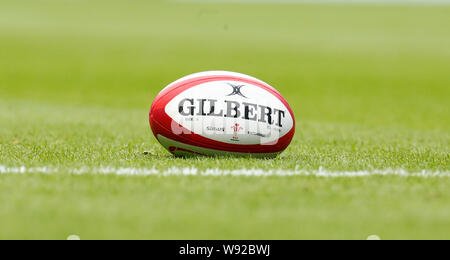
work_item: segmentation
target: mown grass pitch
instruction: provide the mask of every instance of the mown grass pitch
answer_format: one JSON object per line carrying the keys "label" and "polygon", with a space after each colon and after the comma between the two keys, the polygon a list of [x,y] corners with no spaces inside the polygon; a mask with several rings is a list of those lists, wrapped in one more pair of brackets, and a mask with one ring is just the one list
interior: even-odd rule
{"label": "mown grass pitch", "polygon": [[[352,178],[328,178],[308,176],[277,177],[209,176],[124,176],[92,174],[70,175],[72,169],[105,167],[152,168],[163,171],[173,167],[184,168],[317,170],[321,167],[331,172],[400,169],[410,172],[431,171],[446,173],[450,170],[450,87],[450,6],[299,5],[170,3],[155,1],[17,1],[3,0],[0,4],[0,165],[7,167],[51,167],[59,169],[57,173],[0,174],[0,238],[35,238],[64,239],[74,233],[82,238],[257,239],[309,238],[364,239],[372,234],[385,238],[450,238],[450,178],[375,176]],[[275,160],[219,158],[174,159],[157,144],[149,129],[147,115],[152,100],[165,85],[182,76],[195,72],[215,69],[237,71],[258,77],[278,88],[291,104],[298,122],[296,138],[290,148]]]}

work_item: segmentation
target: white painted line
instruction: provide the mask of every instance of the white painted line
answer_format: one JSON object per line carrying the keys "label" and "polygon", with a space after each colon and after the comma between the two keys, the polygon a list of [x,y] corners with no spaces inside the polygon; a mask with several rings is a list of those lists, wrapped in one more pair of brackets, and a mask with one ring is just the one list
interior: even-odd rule
{"label": "white painted line", "polygon": [[169,2],[188,3],[205,3],[212,4],[217,3],[250,4],[359,4],[392,5],[406,5],[410,4],[423,5],[446,5],[450,4],[450,0],[165,0]]}
{"label": "white painted line", "polygon": [[193,167],[180,168],[176,167],[161,170],[154,168],[145,168],[105,167],[91,168],[87,167],[81,168],[71,168],[67,169],[63,168],[59,169],[54,167],[34,167],[28,168],[24,166],[18,167],[9,167],[0,165],[0,174],[48,174],[67,173],[77,175],[97,175],[140,176],[250,176],[257,176],[261,177],[276,176],[311,176],[332,178],[341,177],[356,177],[381,176],[422,177],[420,178],[440,177],[438,178],[450,177],[450,171],[440,171],[426,170],[411,172],[404,169],[365,170],[357,171],[332,171],[321,168],[317,170],[306,170],[297,168],[292,170],[269,170],[253,168],[247,169],[248,168],[236,169],[235,170],[214,168],[203,170]]}

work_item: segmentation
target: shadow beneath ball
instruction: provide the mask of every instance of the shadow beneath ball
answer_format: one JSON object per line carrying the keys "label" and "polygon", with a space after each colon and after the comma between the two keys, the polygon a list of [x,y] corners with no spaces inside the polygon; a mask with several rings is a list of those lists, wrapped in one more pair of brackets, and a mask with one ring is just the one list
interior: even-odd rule
{"label": "shadow beneath ball", "polygon": [[206,158],[217,159],[250,159],[269,160],[276,159],[279,155],[281,153],[271,154],[250,154],[252,153],[244,154],[245,153],[239,154],[204,154],[187,152],[183,152],[175,151],[177,152],[172,152],[172,153],[175,158],[184,159]]}

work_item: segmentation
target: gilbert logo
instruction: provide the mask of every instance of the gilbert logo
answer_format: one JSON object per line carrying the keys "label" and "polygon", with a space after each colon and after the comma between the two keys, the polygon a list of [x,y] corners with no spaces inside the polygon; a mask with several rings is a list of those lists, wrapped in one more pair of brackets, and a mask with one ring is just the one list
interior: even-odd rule
{"label": "gilbert logo", "polygon": [[241,130],[243,130],[243,126],[242,128],[239,124],[236,123],[235,125],[230,128],[232,128],[234,132],[234,136],[232,137],[231,141],[239,141],[239,139],[238,135]]}
{"label": "gilbert logo", "polygon": [[233,92],[229,95],[227,96],[232,96],[237,95],[242,97],[247,98],[246,96],[242,94],[241,89],[246,85],[235,85],[230,83],[226,83],[233,88]]}

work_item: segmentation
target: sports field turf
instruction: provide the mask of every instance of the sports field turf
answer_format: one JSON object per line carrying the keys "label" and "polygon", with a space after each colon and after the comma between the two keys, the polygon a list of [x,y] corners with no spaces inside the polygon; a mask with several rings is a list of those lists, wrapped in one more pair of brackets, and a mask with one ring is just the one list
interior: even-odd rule
{"label": "sports field turf", "polygon": [[[63,239],[74,233],[84,239],[308,239],[362,239],[375,234],[384,239],[450,238],[450,6],[254,4],[227,4],[177,3],[161,1],[114,1],[0,0],[0,238]],[[218,158],[175,159],[155,141],[148,124],[148,111],[153,98],[165,85],[187,74],[207,70],[231,70],[255,76],[275,86],[291,104],[297,120],[297,133],[291,146],[276,160]],[[444,176],[430,178],[387,175],[330,178],[313,176],[126,176],[100,174],[99,169],[110,167],[114,169],[172,171],[214,169],[218,171],[250,169],[268,170],[345,172],[366,171],[434,172]],[[11,173],[20,167],[53,169],[51,173],[43,174],[47,170],[26,170],[24,174]],[[74,169],[84,169],[81,175],[74,174]]]}

